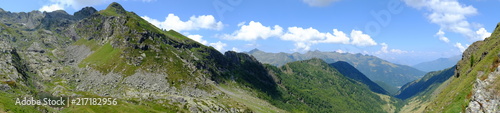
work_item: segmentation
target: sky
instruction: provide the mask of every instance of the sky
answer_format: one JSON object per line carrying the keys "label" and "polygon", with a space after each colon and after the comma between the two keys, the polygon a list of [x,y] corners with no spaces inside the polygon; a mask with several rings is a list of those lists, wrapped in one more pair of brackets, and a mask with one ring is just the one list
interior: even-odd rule
{"label": "sky", "polygon": [[71,14],[89,5],[99,10],[104,10],[111,2],[119,2],[126,10],[134,12],[157,27],[168,30],[173,29],[205,45],[213,47],[222,52],[229,51],[243,52],[257,49],[267,52],[303,53],[308,51],[343,52],[371,55],[399,64],[411,65],[440,58],[446,58],[460,55],[473,42],[487,38],[495,28],[500,19],[499,6],[500,0],[0,0],[0,8],[13,12],[29,12],[34,10],[45,11],[64,10]]}

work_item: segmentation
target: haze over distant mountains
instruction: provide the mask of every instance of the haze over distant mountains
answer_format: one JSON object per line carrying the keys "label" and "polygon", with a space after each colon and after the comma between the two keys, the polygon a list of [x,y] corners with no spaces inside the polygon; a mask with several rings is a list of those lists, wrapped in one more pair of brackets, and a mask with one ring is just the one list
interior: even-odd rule
{"label": "haze over distant mountains", "polygon": [[339,61],[345,61],[353,66],[370,79],[375,82],[384,82],[392,87],[384,87],[385,85],[379,85],[391,93],[395,93],[396,90],[390,90],[401,86],[407,83],[417,79],[423,76],[426,73],[424,72],[409,66],[397,64],[392,63],[374,56],[368,55],[345,53],[332,52],[310,51],[303,54],[299,53],[294,53],[290,54],[286,53],[268,53],[255,49],[247,53],[252,55],[258,60],[263,63],[267,63],[278,66],[282,65],[288,62],[298,61],[303,60],[314,58],[319,58],[323,60],[328,63],[333,63]]}
{"label": "haze over distant mountains", "polygon": [[459,55],[448,58],[441,58],[434,60],[426,62],[424,62],[411,66],[413,67],[423,71],[429,72],[432,71],[436,71],[451,67],[451,66],[456,65],[456,64],[461,58],[461,56]]}

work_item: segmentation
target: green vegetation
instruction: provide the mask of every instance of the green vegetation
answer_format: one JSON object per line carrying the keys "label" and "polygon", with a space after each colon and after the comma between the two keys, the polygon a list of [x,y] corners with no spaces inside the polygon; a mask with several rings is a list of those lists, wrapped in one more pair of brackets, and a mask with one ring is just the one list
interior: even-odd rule
{"label": "green vegetation", "polygon": [[[417,79],[423,76],[425,72],[416,69],[405,65],[394,64],[379,58],[373,56],[357,54],[330,52],[310,51],[303,54],[299,53],[294,53],[290,54],[286,53],[268,53],[255,49],[247,53],[253,56],[261,62],[266,63],[273,65],[278,66],[284,65],[286,63],[295,61],[306,60],[314,58],[318,58],[323,60],[328,63],[333,63],[339,61],[343,61],[347,62],[353,66],[366,76],[373,81],[381,81],[389,85],[394,88],[383,88],[387,91],[391,91],[391,89],[397,88],[407,83]],[[394,92],[388,92],[392,94],[396,92]]]}
{"label": "green vegetation", "polygon": [[269,70],[279,77],[279,86],[280,95],[269,100],[272,103],[276,106],[283,109],[294,112],[384,112],[382,105],[387,104],[386,101],[382,100],[379,96],[369,90],[367,86],[343,76],[336,70],[320,59],[312,59],[310,60],[300,61],[289,63],[279,68],[271,66],[266,66]]}
{"label": "green vegetation", "polygon": [[490,37],[485,39],[484,41],[478,41],[474,43],[464,52],[464,56],[463,60],[459,61],[457,67],[457,75],[449,80],[449,84],[438,94],[436,99],[431,102],[426,111],[431,112],[445,112],[449,113],[456,112],[464,112],[466,107],[469,103],[472,92],[473,85],[480,72],[481,76],[485,76],[491,73],[491,67],[496,65],[491,63],[495,61],[496,56],[497,58],[500,51],[500,46],[497,45],[500,43],[500,28],[497,27]]}
{"label": "green vegetation", "polygon": [[394,97],[396,97],[405,100],[412,97],[417,96],[419,96],[421,101],[429,100],[430,94],[440,85],[454,75],[455,66],[444,70],[431,72],[427,73],[424,77],[409,83],[403,86]]}
{"label": "green vegetation", "polygon": [[117,72],[122,73],[126,75],[131,75],[135,73],[135,70],[139,67],[131,65],[130,65],[125,62],[123,58],[120,58],[120,55],[123,53],[122,50],[113,48],[109,43],[107,43],[98,49],[92,54],[82,61],[79,65],[79,67],[83,67],[88,66],[95,68],[97,70],[101,71],[101,73],[106,74],[113,71],[113,70],[117,70]]}

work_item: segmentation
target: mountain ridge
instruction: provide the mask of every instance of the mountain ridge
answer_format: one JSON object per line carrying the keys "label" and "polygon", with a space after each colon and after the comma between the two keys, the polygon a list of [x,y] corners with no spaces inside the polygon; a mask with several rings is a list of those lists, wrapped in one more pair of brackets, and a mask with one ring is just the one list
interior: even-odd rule
{"label": "mountain ridge", "polygon": [[441,58],[434,60],[420,63],[412,66],[420,70],[429,72],[434,71],[442,70],[457,64],[457,63],[461,58],[461,56],[452,56],[454,57],[445,58]]}
{"label": "mountain ridge", "polygon": [[[299,53],[290,53],[292,54],[282,52],[278,53],[268,53],[255,49],[250,52],[245,52],[253,56],[263,63],[267,63],[278,66],[288,62],[303,60],[314,58],[320,58],[324,60],[328,63],[333,63],[337,61],[346,61],[357,69],[373,81],[381,81],[386,83],[394,87],[399,87],[407,83],[417,79],[424,75],[424,72],[409,66],[394,64],[376,57],[359,54],[341,53],[334,52],[330,52],[310,51],[303,54]],[[395,93],[394,91],[390,93]]]}
{"label": "mountain ridge", "polygon": [[374,92],[387,95],[391,95],[390,93],[385,90],[380,86],[374,82],[372,81],[360,72],[354,67],[348,63],[343,61],[339,61],[334,63],[332,63],[328,65],[332,66],[343,75],[347,77],[363,83],[369,87],[369,89],[373,91]]}
{"label": "mountain ridge", "polygon": [[[0,77],[0,111],[4,112],[107,112],[111,111],[118,112],[261,112],[267,110],[271,112],[324,111],[332,112],[339,110],[346,112],[375,112],[394,111],[397,100],[388,96],[376,94],[369,90],[368,86],[345,77],[322,60],[316,59],[305,61],[292,62],[285,67],[277,67],[260,63],[257,59],[250,55],[230,51],[221,53],[212,47],[203,45],[173,30],[168,31],[159,29],[132,12],[128,12],[119,3],[112,3],[106,9],[97,11],[90,7],[84,8],[73,15],[60,12],[48,12],[14,13],[0,12],[0,15],[10,15],[0,17],[0,59],[7,62],[0,62]],[[115,106],[76,106],[57,108],[50,106],[14,106],[14,101],[10,98],[22,98],[33,97],[37,99],[62,97],[81,98],[89,97],[100,98],[115,98],[119,105]],[[10,17],[17,17],[22,19],[14,19]],[[334,89],[339,91],[332,91],[327,89]],[[245,99],[246,96],[253,100]],[[289,79],[295,77],[301,79]]]}

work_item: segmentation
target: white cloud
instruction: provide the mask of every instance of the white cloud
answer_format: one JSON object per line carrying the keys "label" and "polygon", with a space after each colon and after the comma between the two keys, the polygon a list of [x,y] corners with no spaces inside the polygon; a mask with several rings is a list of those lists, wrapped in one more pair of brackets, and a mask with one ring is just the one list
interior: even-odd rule
{"label": "white cloud", "polygon": [[[438,24],[441,28],[445,30],[450,31],[461,34],[465,36],[472,41],[478,40],[482,40],[485,38],[484,35],[489,33],[485,30],[481,34],[477,33],[474,33],[473,27],[467,19],[468,16],[472,16],[478,14],[477,9],[470,5],[468,6],[460,3],[456,0],[404,0],[406,4],[410,6],[419,9],[423,9],[421,8],[427,9],[430,13],[426,17],[433,23]],[[478,31],[483,29],[485,28],[479,28]]]}
{"label": "white cloud", "polygon": [[49,5],[43,6],[43,7],[39,9],[39,11],[44,12],[45,11],[46,12],[50,12],[58,10],[64,10],[64,6],[63,6],[59,4],[51,4],[53,5]]}
{"label": "white cloud", "polygon": [[272,30],[272,28],[268,26],[263,26],[260,22],[256,22],[252,21],[247,25],[246,26],[244,22],[238,24],[238,26],[241,28],[230,35],[227,34],[222,36],[222,38],[226,39],[235,40],[243,40],[248,41],[260,39],[266,39],[270,37],[277,37],[281,35],[283,31],[283,28],[277,25],[274,26]]}
{"label": "white cloud", "polygon": [[[63,8],[66,7],[71,7],[76,10],[78,10],[84,7],[89,6],[93,6],[102,4],[107,3],[112,1],[114,0],[50,0],[50,3],[53,4],[48,6],[51,6],[57,4],[61,7]],[[44,6],[41,8],[45,7],[47,6]]]}
{"label": "white cloud", "polygon": [[484,40],[486,38],[491,36],[491,33],[487,32],[488,31],[484,28],[480,28],[480,29],[476,31],[476,35],[480,37],[477,38],[480,38]]}
{"label": "white cloud", "polygon": [[251,21],[247,26],[245,22],[240,22],[237,26],[241,28],[230,34],[216,35],[219,37],[224,39],[233,40],[240,40],[251,41],[261,39],[266,39],[272,37],[276,37],[286,41],[291,41],[295,42],[295,47],[294,51],[308,51],[310,48],[310,46],[321,43],[342,44],[351,44],[357,46],[373,46],[378,44],[369,36],[360,31],[352,30],[350,34],[351,38],[345,33],[336,29],[333,29],[332,32],[321,32],[311,27],[307,28],[297,27],[288,27],[285,32],[284,29],[278,25],[276,25],[273,27],[265,26],[258,22]]}
{"label": "white cloud", "polygon": [[336,30],[338,29],[333,29],[333,35],[329,33],[326,33],[326,39],[320,42],[327,43],[337,43],[348,44],[350,40],[350,39],[344,32],[340,31]]}
{"label": "white cloud", "polygon": [[219,41],[215,43],[209,43],[209,45],[213,47],[219,51],[222,52],[226,49],[223,48],[228,45],[225,43],[221,43],[223,42]]}
{"label": "white cloud", "polygon": [[407,53],[408,53],[408,51],[404,51],[399,49],[391,49],[391,52],[394,53],[400,54]]}
{"label": "white cloud", "polygon": [[380,43],[381,47],[382,46],[380,50],[380,51],[375,52],[376,54],[389,53],[394,53],[399,54],[408,53],[408,51],[404,51],[399,49],[390,49],[389,51],[388,47],[389,48],[388,44],[384,43]]}
{"label": "white cloud", "polygon": [[153,19],[147,16],[142,16],[142,18],[146,20],[152,24],[160,28],[168,30],[172,29],[178,31],[186,31],[204,29],[216,30],[220,30],[223,29],[224,24],[220,21],[217,22],[213,16],[211,15],[191,16],[189,20],[185,21],[183,21],[177,16],[173,14],[168,14],[164,21],[159,21],[155,19]]}
{"label": "white cloud", "polygon": [[388,47],[389,46],[385,43],[381,43],[380,45],[382,46],[380,51],[383,53],[388,53],[388,49],[387,51]]}
{"label": "white cloud", "polygon": [[310,6],[320,7],[327,6],[334,2],[339,1],[341,0],[301,0],[306,3]]}
{"label": "white cloud", "polygon": [[341,53],[346,53],[346,52],[340,49],[339,49],[334,52]]}
{"label": "white cloud", "polygon": [[369,36],[370,35],[365,34],[364,35],[362,31],[352,30],[351,33],[352,43],[353,45],[362,46],[373,46],[378,44]]}
{"label": "white cloud", "polygon": [[466,46],[464,46],[460,43],[457,42],[454,46],[455,47],[459,49],[461,51],[459,52],[464,52],[465,50],[469,45],[466,44]]}
{"label": "white cloud", "polygon": [[207,45],[209,43],[207,41],[202,39],[203,36],[199,35],[188,35],[187,37],[191,38],[191,39],[196,41],[204,45]]}
{"label": "white cloud", "polygon": [[241,50],[237,49],[239,48],[234,47],[233,46],[232,51],[239,52],[241,52]]}
{"label": "white cloud", "polygon": [[438,39],[447,43],[451,42],[450,41],[447,37],[443,36],[445,35],[445,31],[444,33],[441,29],[434,35],[439,37],[440,38]]}
{"label": "white cloud", "polygon": [[[306,51],[310,49],[310,46],[315,44],[322,43],[331,43],[348,44],[352,44],[358,46],[362,46],[371,45],[372,42],[376,44],[369,36],[360,32],[359,33],[355,30],[354,29],[351,33],[351,37],[356,38],[356,43],[354,39],[353,42],[349,42],[350,38],[343,32],[336,29],[333,29],[333,34],[332,34],[328,32],[324,33],[317,30],[311,27],[306,29],[299,27],[289,27],[287,32],[280,37],[280,39],[289,41],[293,41],[296,42],[295,45],[295,51]],[[366,40],[371,40],[367,42]],[[355,32],[357,33],[352,33]]]}
{"label": "white cloud", "polygon": [[304,42],[317,40],[321,40],[325,38],[325,33],[321,33],[317,30],[312,28],[312,27],[305,29],[298,27],[289,27],[288,30],[288,32],[284,34],[284,35],[280,37],[282,40],[286,40],[298,42]]}

